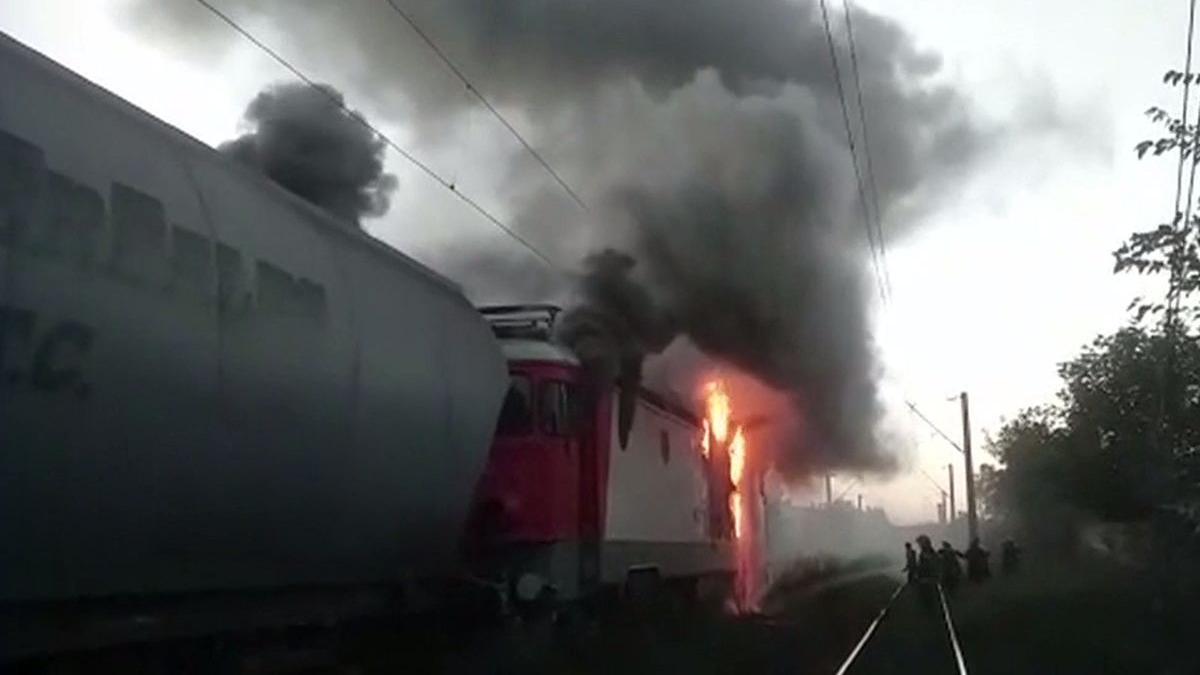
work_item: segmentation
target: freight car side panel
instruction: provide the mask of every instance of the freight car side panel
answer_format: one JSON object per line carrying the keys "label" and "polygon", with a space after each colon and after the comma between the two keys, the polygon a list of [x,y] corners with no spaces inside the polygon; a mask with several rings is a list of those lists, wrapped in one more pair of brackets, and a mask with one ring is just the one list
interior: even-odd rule
{"label": "freight car side panel", "polygon": [[506,381],[504,361],[485,324],[453,285],[378,242],[344,227],[266,181],[0,35],[0,264],[0,541],[0,601],[103,595],[387,581],[422,572],[443,572],[454,555],[472,489],[480,473]]}
{"label": "freight car side panel", "polygon": [[[0,158],[6,177],[19,174],[34,190],[5,193],[7,224],[0,304],[3,347],[0,418],[4,572],[0,575],[4,598],[101,593],[114,586],[135,592],[158,585],[169,566],[186,565],[173,533],[186,509],[198,445],[216,447],[217,326],[212,305],[188,293],[183,277],[168,258],[169,226],[177,240],[203,230],[205,222],[180,166],[166,153],[144,154],[144,143],[105,111],[90,110],[79,95],[36,81],[20,87],[0,112]],[[95,138],[80,148],[66,142],[69,128],[88,129]],[[7,130],[44,128],[50,123],[50,133],[14,135]],[[20,76],[3,64],[0,79],[11,84]],[[39,119],[40,101],[52,112],[49,119]],[[163,562],[150,569],[140,563],[153,557]],[[169,205],[173,227],[164,216]]]}
{"label": "freight car side panel", "polygon": [[[206,560],[221,579],[270,583],[270,579],[311,576],[332,582],[352,579],[363,571],[355,566],[351,534],[358,523],[346,509],[346,495],[355,495],[353,414],[356,330],[352,293],[321,224],[298,212],[282,218],[278,204],[259,198],[260,186],[226,170],[220,161],[196,161],[189,167],[216,236],[215,267],[221,299],[219,316],[220,392],[219,406],[230,454],[211,456],[204,485],[216,482],[228,486],[213,521],[227,523],[213,540],[192,550],[193,559]],[[320,546],[312,546],[312,532],[329,533]],[[242,551],[244,555],[228,556],[224,551]]]}

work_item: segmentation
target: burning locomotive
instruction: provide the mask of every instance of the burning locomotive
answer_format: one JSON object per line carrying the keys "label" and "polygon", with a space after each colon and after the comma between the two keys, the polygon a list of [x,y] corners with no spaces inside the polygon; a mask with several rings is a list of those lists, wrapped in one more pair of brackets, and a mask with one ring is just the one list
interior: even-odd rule
{"label": "burning locomotive", "polygon": [[5,657],[123,640],[283,623],[314,622],[402,603],[407,611],[437,603],[436,586],[467,571],[510,582],[518,596],[550,589],[562,599],[658,581],[719,588],[744,567],[757,492],[743,477],[745,438],[725,417],[701,419],[683,405],[645,390],[597,385],[571,351],[549,339],[555,309],[543,306],[474,309],[453,283],[357,230],[338,225],[327,214],[1,34],[0,75],[8,94],[0,105],[0,517],[0,599]]}
{"label": "burning locomotive", "polygon": [[484,308],[509,362],[510,382],[488,462],[479,485],[467,536],[467,555],[488,573],[513,581],[523,579],[521,595],[551,590],[557,598],[577,598],[602,589],[670,583],[697,594],[718,592],[733,583],[743,510],[738,508],[738,483],[744,443],[711,433],[709,418],[701,419],[685,405],[644,388],[614,386],[592,377],[574,353],[551,340],[557,308],[543,305]]}

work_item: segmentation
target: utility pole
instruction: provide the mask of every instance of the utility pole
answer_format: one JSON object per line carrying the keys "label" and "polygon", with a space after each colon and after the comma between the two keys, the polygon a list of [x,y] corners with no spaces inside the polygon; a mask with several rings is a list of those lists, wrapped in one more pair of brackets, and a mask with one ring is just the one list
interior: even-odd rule
{"label": "utility pole", "polygon": [[968,395],[965,391],[960,394],[961,401],[963,432],[963,448],[965,457],[966,473],[965,471],[968,526],[968,538],[973,541],[978,535],[977,515],[974,486],[974,473],[971,450],[971,435],[969,417],[969,408]]}
{"label": "utility pole", "polygon": [[949,492],[949,521],[953,522],[956,517],[955,484],[953,466],[952,462],[947,465],[948,470]]}
{"label": "utility pole", "polygon": [[863,507],[862,502],[862,495],[860,492],[857,496],[857,510],[862,511]]}
{"label": "utility pole", "polygon": [[826,501],[827,507],[832,505],[833,498],[832,489],[832,478],[830,473],[826,473],[825,479],[826,495]]}

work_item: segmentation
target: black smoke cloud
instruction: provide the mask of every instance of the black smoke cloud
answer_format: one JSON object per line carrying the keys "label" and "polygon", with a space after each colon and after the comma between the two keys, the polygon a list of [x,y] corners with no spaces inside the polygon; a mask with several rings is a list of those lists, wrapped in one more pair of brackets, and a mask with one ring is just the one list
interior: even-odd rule
{"label": "black smoke cloud", "polygon": [[557,328],[558,338],[570,345],[598,376],[607,381],[622,381],[625,385],[636,386],[640,383],[642,362],[646,355],[662,352],[678,334],[678,329],[669,311],[654,300],[646,286],[633,277],[637,262],[632,256],[611,248],[588,256],[584,261],[584,271],[577,291],[578,301],[563,317]]}
{"label": "black smoke cloud", "polygon": [[[867,250],[824,29],[814,0],[626,0],[546,2],[542,0],[405,2],[405,9],[494,103],[514,121],[591,206],[583,214],[516,145],[504,172],[508,220],[556,261],[581,269],[563,334],[612,370],[640,370],[639,356],[660,350],[677,335],[775,388],[789,401],[795,433],[781,443],[778,464],[794,476],[815,468],[887,469],[895,460],[876,443],[878,374],[868,319]],[[937,82],[940,60],[918,49],[897,23],[856,9],[854,27],[879,202],[889,242],[904,234],[986,148],[991,135],[974,122],[960,93]],[[454,145],[474,103],[385,3],[271,2],[228,0],[222,5],[242,22],[271,22],[289,39],[288,54],[321,54],[320,68],[336,67],[379,105],[401,113],[427,152]],[[494,300],[501,289],[546,291],[544,300],[562,297],[563,279],[488,238],[473,251],[461,243],[441,264],[469,289]],[[134,0],[133,19],[146,22],[154,36],[189,33],[179,44],[203,43],[207,54],[225,27],[192,15],[192,3]],[[834,22],[844,74],[849,60],[842,24]],[[497,142],[512,142],[497,128]]]}
{"label": "black smoke cloud", "polygon": [[344,95],[331,86],[323,84],[315,88],[302,83],[286,83],[271,86],[259,93],[246,108],[243,121],[249,132],[220,146],[221,152],[257,169],[285,188],[336,216],[340,221],[359,227],[361,217],[382,215],[388,208],[390,195],[396,186],[396,178],[383,170],[383,142],[356,118],[358,113],[345,108]]}

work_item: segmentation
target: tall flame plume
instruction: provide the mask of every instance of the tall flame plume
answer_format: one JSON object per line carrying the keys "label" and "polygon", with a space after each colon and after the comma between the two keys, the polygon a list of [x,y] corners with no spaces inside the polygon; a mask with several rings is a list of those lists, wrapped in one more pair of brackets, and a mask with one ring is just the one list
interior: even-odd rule
{"label": "tall flame plume", "polygon": [[733,408],[729,394],[722,380],[714,380],[704,386],[705,413],[701,450],[704,457],[711,462],[720,447],[728,456],[728,507],[732,522],[735,548],[737,556],[737,571],[735,604],[739,610],[750,609],[753,582],[751,541],[749,534],[751,489],[747,475],[747,441],[744,429],[733,421]]}

